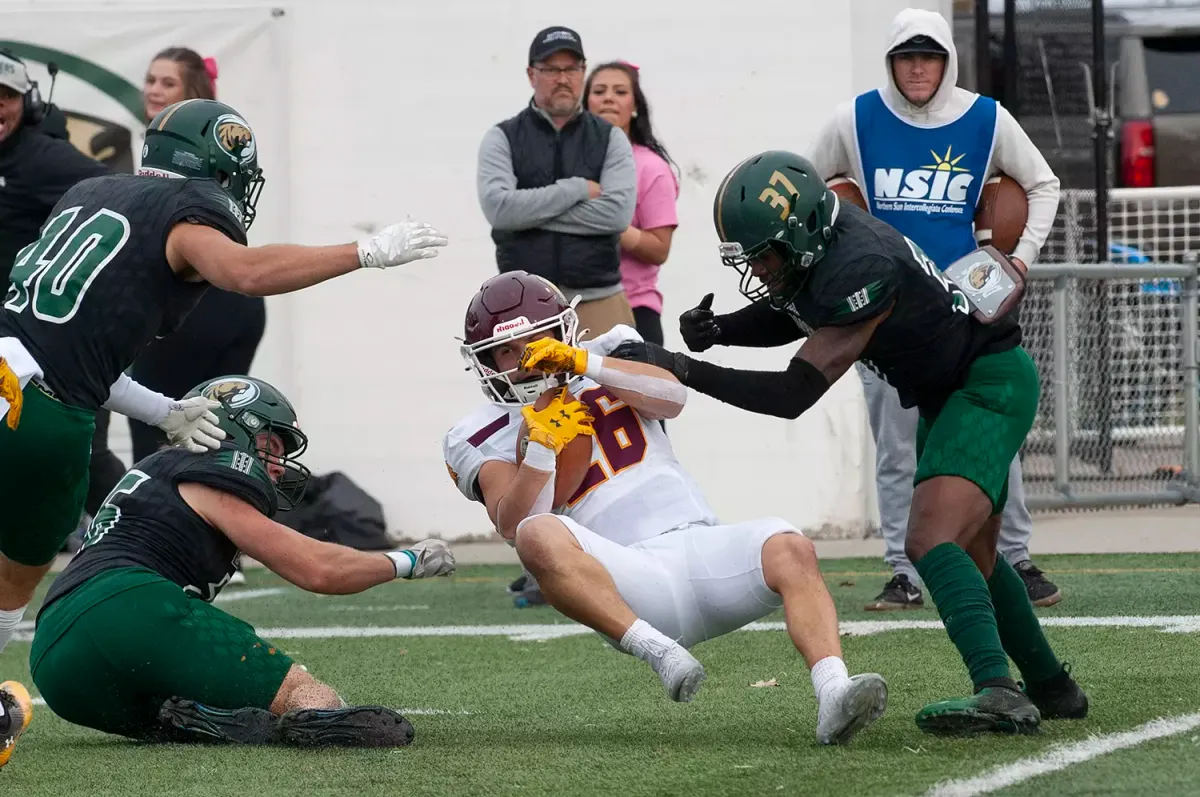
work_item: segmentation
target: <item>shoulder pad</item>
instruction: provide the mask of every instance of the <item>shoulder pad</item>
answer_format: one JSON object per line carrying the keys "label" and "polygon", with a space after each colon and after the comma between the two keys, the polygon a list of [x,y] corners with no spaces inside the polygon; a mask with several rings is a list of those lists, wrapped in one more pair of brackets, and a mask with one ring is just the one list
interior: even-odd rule
{"label": "shoulder pad", "polygon": [[489,404],[471,413],[452,428],[445,436],[443,442],[443,453],[448,472],[462,494],[469,499],[482,502],[483,498],[478,489],[477,481],[480,468],[488,461],[504,461],[516,464],[517,435],[521,425],[520,411]]}
{"label": "shoulder pad", "polygon": [[234,495],[249,503],[269,517],[274,515],[278,507],[278,500],[274,486],[264,466],[258,457],[231,446],[224,445],[219,450],[198,455],[176,476],[176,483],[195,482]]}

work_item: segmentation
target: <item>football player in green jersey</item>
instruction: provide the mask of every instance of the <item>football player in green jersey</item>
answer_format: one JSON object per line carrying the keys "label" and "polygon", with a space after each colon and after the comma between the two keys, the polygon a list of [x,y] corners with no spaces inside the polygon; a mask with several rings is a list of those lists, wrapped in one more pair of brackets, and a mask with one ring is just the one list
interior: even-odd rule
{"label": "football player in green jersey", "polygon": [[83,513],[96,409],[104,407],[166,430],[171,441],[197,449],[218,446],[222,433],[203,396],[180,401],[143,388],[124,373],[147,344],[176,330],[209,285],[261,297],[291,292],[365,268],[391,267],[435,256],[448,240],[429,225],[413,221],[394,224],[357,242],[331,246],[247,245],[246,230],[254,219],[264,179],[258,164],[258,142],[248,123],[232,107],[212,100],[192,99],[166,107],[148,126],[139,173],[106,175],[82,181],[65,193],[42,229],[42,237],[17,253],[0,318],[0,507],[0,651],[12,635],[36,587]]}
{"label": "football player in green jersey", "polygon": [[53,582],[38,614],[29,663],[33,680],[50,709],[69,722],[137,739],[377,746],[407,745],[413,727],[395,711],[378,706],[347,707],[333,688],[316,679],[246,623],[211,605],[246,554],[300,588],[322,594],[353,594],[396,579],[425,578],[453,573],[455,561],[444,541],[426,540],[404,550],[367,552],[310,538],[270,519],[276,510],[293,507],[302,494],[309,472],[298,460],[308,445],[289,400],[263,380],[237,375],[214,379],[189,393],[219,402],[214,411],[226,436],[217,450],[195,453],[176,447],[159,450],[127,472],[92,521],[80,552]]}
{"label": "football player in green jersey", "polygon": [[[1000,518],[1006,500],[1008,467],[1031,428],[1040,394],[1037,370],[1021,344],[1021,328],[1013,313],[984,324],[973,312],[967,294],[943,275],[916,245],[890,226],[839,200],[804,157],[776,150],[747,158],[726,176],[715,197],[714,216],[723,262],[741,274],[741,291],[752,303],[728,315],[714,315],[711,295],[681,317],[681,332],[690,350],[702,351],[714,345],[772,347],[807,339],[784,372],[761,372],[724,368],[646,343],[627,344],[613,355],[650,362],[672,371],[685,385],[728,403],[758,413],[794,419],[809,408],[858,360],[897,388],[902,405],[919,409],[916,483],[906,539],[906,550],[933,597],[950,638],[960,651],[975,687],[973,696],[928,704],[916,717],[918,726],[931,733],[963,735],[986,731],[1021,733],[1036,731],[1042,718],[1082,718],[1088,713],[1088,699],[1048,645],[1020,577],[996,550]],[[1010,677],[1009,656],[1017,663],[1025,682],[1023,687]]]}

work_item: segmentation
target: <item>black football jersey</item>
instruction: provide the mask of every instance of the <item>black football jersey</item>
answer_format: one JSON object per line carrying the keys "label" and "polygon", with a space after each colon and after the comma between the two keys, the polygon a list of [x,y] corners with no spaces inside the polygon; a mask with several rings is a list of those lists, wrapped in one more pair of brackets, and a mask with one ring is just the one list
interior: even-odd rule
{"label": "black football jersey", "polygon": [[15,336],[21,340],[41,366],[47,386],[65,403],[85,409],[98,409],[109,397],[111,386],[151,341],[174,332],[208,287],[206,282],[183,282],[166,262],[165,245],[168,233],[178,222],[191,221],[213,227],[239,243],[247,242],[238,206],[211,180],[174,179],[118,174],[86,179],[67,191],[52,211],[39,240],[21,250],[16,259],[0,319],[0,336]]}
{"label": "black football jersey", "polygon": [[821,327],[856,324],[868,320],[892,307],[891,313],[878,327],[859,359],[897,389],[903,407],[938,405],[961,384],[970,365],[977,357],[1010,349],[1020,344],[1022,332],[1014,314],[988,326],[973,317],[967,298],[916,245],[891,226],[848,204],[842,204],[835,227],[835,238],[826,255],[816,265],[788,312],[806,335]]}
{"label": "black football jersey", "polygon": [[230,539],[200,517],[180,496],[176,485],[189,482],[202,484],[238,497],[271,517],[277,509],[276,492],[260,459],[224,442],[219,450],[198,454],[179,448],[165,448],[138,462],[119,482],[97,512],[85,535],[84,545],[51,586],[40,611],[101,572],[122,567],[144,567],[155,572],[205,601],[211,602],[236,571],[240,552]]}

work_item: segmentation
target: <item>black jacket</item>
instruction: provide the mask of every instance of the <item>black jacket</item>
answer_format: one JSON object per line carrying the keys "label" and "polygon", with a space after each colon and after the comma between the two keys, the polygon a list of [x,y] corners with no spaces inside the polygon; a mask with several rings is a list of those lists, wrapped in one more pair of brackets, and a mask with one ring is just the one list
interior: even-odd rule
{"label": "black jacket", "polygon": [[[599,182],[612,136],[612,124],[584,110],[559,130],[531,106],[522,112],[498,125],[509,142],[518,189],[535,188],[551,185],[561,178],[580,177]],[[577,235],[536,228],[518,231],[493,230],[492,235],[496,248],[498,271],[503,272],[520,269],[542,276],[559,285],[575,289],[605,287],[620,283],[619,234]]]}
{"label": "black jacket", "polygon": [[66,139],[66,129],[57,116],[51,115],[38,127],[21,126],[0,144],[0,275],[6,288],[10,270],[18,251],[39,237],[40,230],[53,208],[64,193],[75,184],[87,178],[111,173],[106,166],[82,153]]}

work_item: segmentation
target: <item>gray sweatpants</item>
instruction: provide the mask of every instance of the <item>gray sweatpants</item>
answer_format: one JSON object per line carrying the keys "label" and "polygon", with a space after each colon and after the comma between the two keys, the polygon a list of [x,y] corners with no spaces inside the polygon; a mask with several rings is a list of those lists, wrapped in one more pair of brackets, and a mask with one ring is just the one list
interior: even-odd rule
{"label": "gray sweatpants", "polygon": [[[916,570],[905,554],[905,539],[914,486],[916,466],[915,440],[919,414],[916,408],[904,409],[901,405],[896,390],[860,363],[856,368],[862,381],[873,435],[876,445],[876,480],[882,531],[886,543],[885,560],[895,574],[906,574],[915,585],[920,583]],[[1012,565],[1030,558],[1028,546],[1032,531],[1032,519],[1025,504],[1020,457],[1015,457],[1009,469],[1008,499],[1003,514],[998,550]]]}

